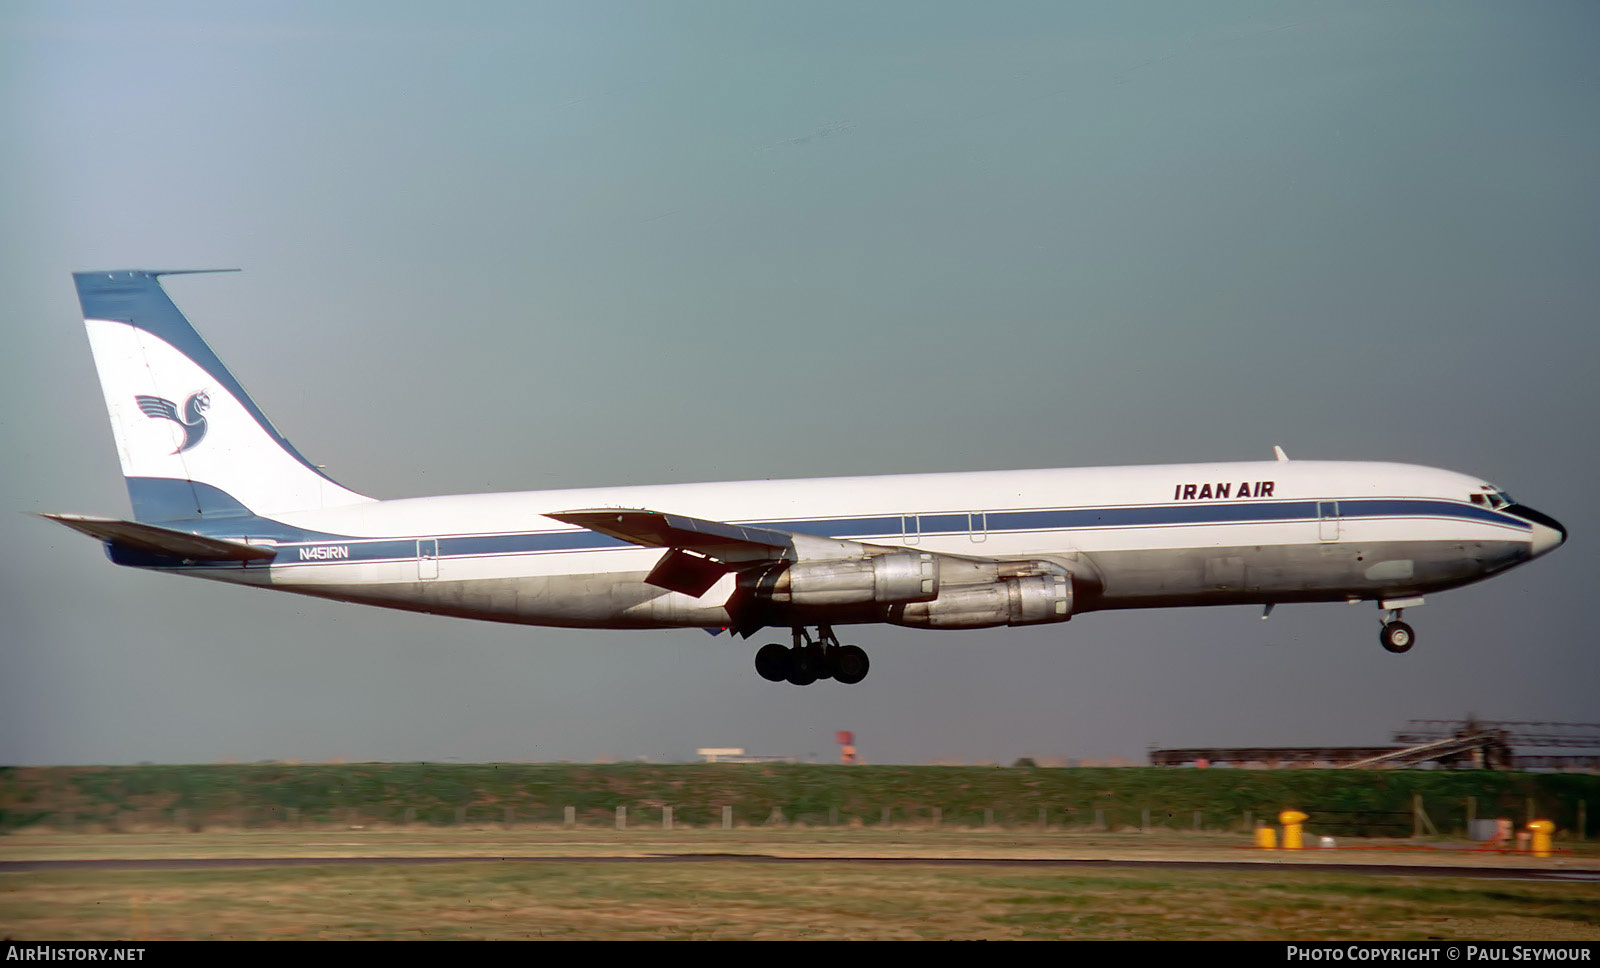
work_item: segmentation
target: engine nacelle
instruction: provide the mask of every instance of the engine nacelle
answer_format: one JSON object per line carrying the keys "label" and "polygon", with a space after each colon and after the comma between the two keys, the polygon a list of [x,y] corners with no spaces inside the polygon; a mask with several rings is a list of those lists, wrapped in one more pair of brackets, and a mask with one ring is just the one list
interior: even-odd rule
{"label": "engine nacelle", "polygon": [[746,585],[756,594],[772,602],[809,607],[816,607],[925,602],[936,598],[940,591],[940,560],[929,553],[903,552],[864,558],[800,562],[758,576]]}
{"label": "engine nacelle", "polygon": [[1040,624],[1069,621],[1073,610],[1072,578],[1064,573],[1003,578],[986,584],[946,585],[937,598],[932,601],[893,606],[886,617],[894,624],[924,628],[965,629]]}

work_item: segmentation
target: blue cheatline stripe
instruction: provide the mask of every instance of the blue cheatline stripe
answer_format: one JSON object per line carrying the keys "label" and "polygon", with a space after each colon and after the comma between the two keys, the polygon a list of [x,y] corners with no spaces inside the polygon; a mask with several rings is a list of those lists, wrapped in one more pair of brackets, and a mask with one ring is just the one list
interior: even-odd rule
{"label": "blue cheatline stripe", "polygon": [[[986,512],[987,532],[1034,532],[1256,523],[1312,522],[1318,520],[1319,504],[1316,500],[1230,504],[1174,505]],[[439,558],[452,558],[627,549],[639,546],[590,531],[557,531],[437,537]],[[1530,526],[1520,519],[1468,504],[1426,499],[1375,499],[1339,501],[1340,520],[1410,517],[1454,518],[1525,530]],[[300,532],[296,544],[283,547],[276,564],[300,564],[300,546],[338,545],[346,551],[335,559],[306,559],[305,564],[324,564],[342,561],[410,560],[416,557],[416,538],[351,538]],[[836,538],[900,542],[910,516],[871,517],[749,522],[740,523],[778,530]],[[968,533],[968,514],[918,515],[922,535]]]}
{"label": "blue cheatline stripe", "polygon": [[[900,536],[907,517],[891,516],[857,517],[833,519],[794,520],[769,522],[736,522],[774,530],[836,538],[870,536],[875,537]],[[930,516],[923,515],[924,521]]]}

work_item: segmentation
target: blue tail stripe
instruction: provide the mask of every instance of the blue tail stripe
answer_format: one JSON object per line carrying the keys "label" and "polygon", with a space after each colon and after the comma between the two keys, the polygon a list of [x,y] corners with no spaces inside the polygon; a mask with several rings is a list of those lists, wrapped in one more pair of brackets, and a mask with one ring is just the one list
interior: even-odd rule
{"label": "blue tail stripe", "polygon": [[124,322],[150,333],[173,346],[205,371],[236,398],[276,443],[313,473],[331,482],[330,478],[305,458],[278,431],[172,301],[158,281],[161,275],[180,274],[184,271],[118,270],[74,273],[74,279],[85,318]]}
{"label": "blue tail stripe", "polygon": [[253,512],[231,495],[217,487],[201,482],[176,479],[127,477],[125,481],[133,508],[135,520],[148,523],[197,522],[199,518],[215,519],[253,518]]}

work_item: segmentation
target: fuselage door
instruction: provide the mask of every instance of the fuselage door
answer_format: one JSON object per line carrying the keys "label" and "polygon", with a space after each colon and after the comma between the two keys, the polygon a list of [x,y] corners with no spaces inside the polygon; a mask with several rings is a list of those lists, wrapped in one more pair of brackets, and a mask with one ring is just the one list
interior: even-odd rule
{"label": "fuselage door", "polygon": [[903,537],[903,543],[909,545],[919,544],[921,540],[921,529],[920,518],[916,515],[902,515]]}
{"label": "fuselage door", "polygon": [[419,580],[431,580],[438,578],[438,543],[436,538],[429,538],[417,540],[417,556],[418,576]]}
{"label": "fuselage door", "polygon": [[1323,541],[1333,541],[1339,539],[1339,521],[1338,502],[1332,501],[1319,502],[1319,539]]}
{"label": "fuselage door", "polygon": [[970,539],[974,542],[985,542],[987,537],[986,512],[973,512],[968,515],[969,531]]}

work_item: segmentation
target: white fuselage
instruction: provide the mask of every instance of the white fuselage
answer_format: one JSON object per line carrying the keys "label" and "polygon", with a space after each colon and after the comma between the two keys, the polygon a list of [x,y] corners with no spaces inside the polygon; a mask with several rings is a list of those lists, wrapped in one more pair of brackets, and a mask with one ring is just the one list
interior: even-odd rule
{"label": "white fuselage", "polygon": [[1082,585],[1074,611],[1154,606],[1405,598],[1468,583],[1530,558],[1559,542],[1543,528],[1483,502],[1490,485],[1466,475],[1416,466],[1383,463],[1269,461],[690,484],[451,496],[380,501],[229,522],[206,522],[206,533],[277,545],[270,563],[182,568],[186,573],[344,600],[500,621],[584,627],[715,627],[728,624],[735,579],[729,574],[697,598],[649,585],[643,580],[664,554],[543,517],[576,508],[639,508],[948,555],[1058,561]]}

